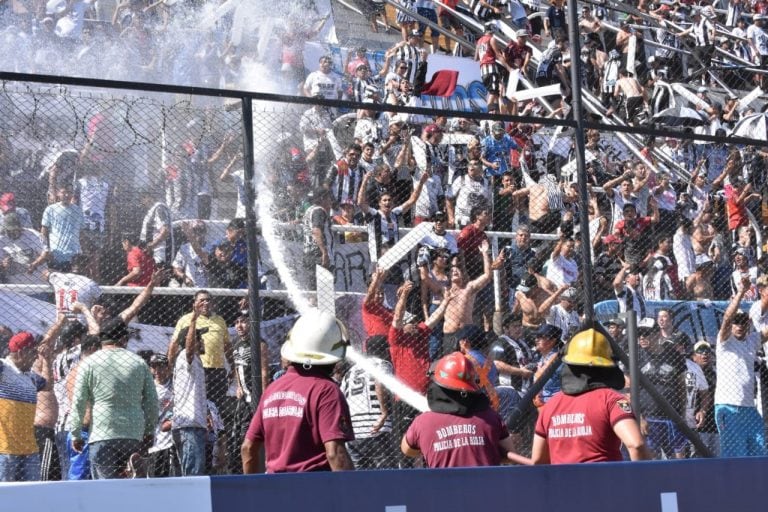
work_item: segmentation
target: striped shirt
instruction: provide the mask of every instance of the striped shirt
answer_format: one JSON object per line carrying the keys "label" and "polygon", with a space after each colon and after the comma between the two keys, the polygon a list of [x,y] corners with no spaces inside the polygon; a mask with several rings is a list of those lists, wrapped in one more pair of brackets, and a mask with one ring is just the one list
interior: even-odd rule
{"label": "striped shirt", "polygon": [[405,44],[397,49],[395,56],[395,61],[405,61],[408,68],[406,77],[412,84],[415,79],[416,71],[417,67],[421,60],[421,52],[418,48],[409,44]]}
{"label": "striped shirt", "polygon": [[[340,386],[349,406],[353,429],[356,439],[361,439],[373,437],[371,431],[378,422],[382,412],[381,404],[376,393],[376,380],[359,365],[355,365],[345,375]],[[393,372],[392,363],[376,358],[371,358],[370,362],[382,372],[391,376]],[[392,431],[392,424],[389,416],[379,431],[379,433]]]}
{"label": "striped shirt", "polygon": [[0,359],[0,454],[21,456],[39,453],[34,433],[34,421],[37,398],[37,392],[45,388],[46,382],[40,375],[29,372],[21,372],[9,358]]}

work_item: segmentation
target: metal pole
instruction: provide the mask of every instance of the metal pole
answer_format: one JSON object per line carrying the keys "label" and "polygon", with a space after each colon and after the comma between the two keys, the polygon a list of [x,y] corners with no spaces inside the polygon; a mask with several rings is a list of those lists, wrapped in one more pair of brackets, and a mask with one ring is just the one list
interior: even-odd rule
{"label": "metal pole", "polygon": [[630,393],[630,398],[632,410],[635,411],[638,424],[640,423],[640,403],[639,399],[640,387],[638,359],[637,324],[637,314],[634,310],[630,310],[624,313],[618,314],[619,318],[624,318],[626,322],[626,326],[629,355]]}
{"label": "metal pole", "polygon": [[572,116],[576,123],[574,138],[579,194],[579,207],[581,248],[582,262],[581,268],[584,291],[584,322],[588,325],[592,324],[594,319],[594,297],[592,285],[591,241],[588,227],[589,223],[588,207],[589,197],[585,164],[584,131],[584,123],[585,119],[581,96],[582,64],[580,54],[579,29],[576,2],[572,0],[567,7],[569,16],[568,29],[570,42],[571,68]]}
{"label": "metal pole", "polygon": [[560,368],[562,355],[559,352],[555,357],[555,359],[532,384],[521,398],[517,406],[514,407],[510,413],[507,422],[507,426],[514,429],[522,419],[527,411],[532,407],[535,396],[542,390],[544,386],[550,379]]}
{"label": "metal pole", "polygon": [[248,255],[248,300],[251,365],[251,407],[255,409],[262,393],[261,376],[261,341],[260,334],[261,312],[259,293],[260,285],[258,271],[258,265],[260,261],[257,238],[257,223],[254,208],[255,201],[254,178],[253,121],[252,98],[243,96],[242,100],[243,132],[243,148],[244,180],[246,215],[246,240]]}
{"label": "metal pole", "polygon": [[[645,375],[638,371],[637,376],[638,383],[647,392],[662,411],[667,418],[669,418],[693,445],[698,453],[707,458],[715,457],[710,449],[703,443],[698,433],[689,427],[687,423],[669,403],[666,399],[656,388]],[[597,321],[594,326],[608,339],[615,357],[616,355],[627,368],[631,365],[628,356],[618,345],[616,341],[610,336]],[[633,392],[632,403],[633,411],[637,417],[640,415],[640,409],[634,409],[634,394]]]}

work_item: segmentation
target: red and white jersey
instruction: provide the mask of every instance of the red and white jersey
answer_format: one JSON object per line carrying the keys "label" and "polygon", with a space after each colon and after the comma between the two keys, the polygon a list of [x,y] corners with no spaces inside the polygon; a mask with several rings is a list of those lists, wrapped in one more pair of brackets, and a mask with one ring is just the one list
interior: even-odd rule
{"label": "red and white jersey", "polygon": [[495,64],[497,56],[495,51],[491,43],[492,38],[493,40],[493,35],[483,35],[477,42],[478,53],[480,60],[481,65]]}
{"label": "red and white jersey", "polygon": [[50,284],[54,287],[55,301],[58,311],[63,313],[70,312],[73,303],[78,302],[82,303],[90,309],[100,297],[102,293],[96,282],[84,276],[76,274],[70,273],[51,272],[48,279]]}

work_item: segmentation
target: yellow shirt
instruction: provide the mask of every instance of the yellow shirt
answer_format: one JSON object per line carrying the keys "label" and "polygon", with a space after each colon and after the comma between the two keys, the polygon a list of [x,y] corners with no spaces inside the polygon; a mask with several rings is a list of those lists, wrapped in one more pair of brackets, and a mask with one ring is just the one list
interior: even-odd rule
{"label": "yellow shirt", "polygon": [[11,455],[30,455],[38,452],[37,446],[34,435],[34,421],[38,389],[44,388],[45,380],[37,374],[20,372],[9,359],[1,359],[0,364],[0,418],[4,418],[0,423],[0,454]]}
{"label": "yellow shirt", "polygon": [[[205,354],[199,354],[204,368],[225,368],[225,347],[229,340],[229,336],[226,323],[222,317],[214,314],[208,317],[203,316],[199,316],[196,322],[196,329],[208,328],[208,332],[202,335],[205,349]],[[180,318],[178,321],[173,334],[173,340],[178,343],[177,337],[181,329],[189,326],[192,313],[188,313]]]}

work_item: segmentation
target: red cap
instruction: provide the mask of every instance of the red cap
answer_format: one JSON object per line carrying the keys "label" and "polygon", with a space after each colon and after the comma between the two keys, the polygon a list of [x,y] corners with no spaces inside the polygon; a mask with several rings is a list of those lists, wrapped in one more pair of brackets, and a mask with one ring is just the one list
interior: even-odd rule
{"label": "red cap", "polygon": [[15,196],[12,192],[7,192],[0,195],[0,208],[3,212],[7,212],[12,204],[15,203]]}
{"label": "red cap", "polygon": [[35,344],[34,336],[30,333],[26,331],[21,331],[16,334],[10,338],[8,345],[10,352],[18,352]]}
{"label": "red cap", "polygon": [[604,244],[621,243],[621,239],[620,239],[616,236],[612,234],[611,234],[604,236],[602,240]]}

